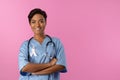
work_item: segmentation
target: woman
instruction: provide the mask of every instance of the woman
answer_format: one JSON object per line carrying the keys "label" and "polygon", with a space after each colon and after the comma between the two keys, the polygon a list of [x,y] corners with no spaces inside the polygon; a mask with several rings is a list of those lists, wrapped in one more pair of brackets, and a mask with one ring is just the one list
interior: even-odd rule
{"label": "woman", "polygon": [[63,46],[61,42],[58,38],[51,37],[45,34],[45,29],[47,20],[47,16],[46,12],[38,8],[34,8],[36,9],[31,10],[28,16],[29,23],[34,34],[34,36],[30,39],[23,42],[20,48],[19,56],[18,58],[20,74],[20,79],[18,80],[60,80],[60,72],[67,72],[66,67],[66,63],[64,50]]}

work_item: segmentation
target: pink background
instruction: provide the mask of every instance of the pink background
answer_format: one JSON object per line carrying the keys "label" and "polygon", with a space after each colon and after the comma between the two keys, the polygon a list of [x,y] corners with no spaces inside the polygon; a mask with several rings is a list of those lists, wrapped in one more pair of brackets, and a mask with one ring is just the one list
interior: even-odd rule
{"label": "pink background", "polygon": [[44,9],[47,12],[48,16],[48,21],[46,29],[46,33],[52,36],[55,36],[60,38],[64,45],[67,59],[68,71],[69,72],[65,74],[61,74],[61,80],[120,80],[120,1],[118,0],[0,0],[0,80],[18,80],[19,75],[18,68],[18,54],[19,48],[21,44],[24,40],[29,39],[33,34],[29,26],[27,16],[30,10],[37,7]]}

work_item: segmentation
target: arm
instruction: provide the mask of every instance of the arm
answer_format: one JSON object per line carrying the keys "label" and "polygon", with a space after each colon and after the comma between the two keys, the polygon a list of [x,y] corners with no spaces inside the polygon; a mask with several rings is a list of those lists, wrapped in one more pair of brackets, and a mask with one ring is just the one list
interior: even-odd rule
{"label": "arm", "polygon": [[22,72],[30,72],[30,73],[38,71],[52,66],[52,65],[48,63],[44,64],[40,64],[32,63],[28,63],[27,65],[23,67]]}
{"label": "arm", "polygon": [[36,73],[31,73],[34,75],[45,75],[49,74],[63,70],[65,67],[61,65],[56,65],[52,66],[43,70],[35,72]]}
{"label": "arm", "polygon": [[29,45],[27,43],[29,42],[26,41],[21,45],[19,54],[18,59],[19,63],[18,61],[19,67],[20,72],[26,72],[30,73],[42,70],[43,69],[50,67],[56,64],[56,59],[52,59],[49,63],[43,63],[39,64],[35,63],[30,63],[28,59],[27,45]]}
{"label": "arm", "polygon": [[57,60],[56,65],[50,67],[40,71],[33,73],[32,74],[42,75],[49,74],[60,71],[61,72],[67,72],[66,67],[66,61],[64,52],[64,48],[61,42],[59,41],[61,40],[55,39],[56,41],[55,40],[56,44],[56,56]]}
{"label": "arm", "polygon": [[55,64],[57,60],[58,59],[53,58],[49,63],[38,64],[34,63],[29,63],[24,67],[23,67],[22,71],[25,72],[30,72],[31,73],[43,70],[44,69],[46,69],[54,65],[55,65]]}

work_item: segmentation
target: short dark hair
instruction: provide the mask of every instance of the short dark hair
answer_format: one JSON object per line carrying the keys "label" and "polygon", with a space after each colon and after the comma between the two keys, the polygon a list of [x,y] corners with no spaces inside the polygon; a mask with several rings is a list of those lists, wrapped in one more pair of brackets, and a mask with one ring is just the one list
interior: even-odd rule
{"label": "short dark hair", "polygon": [[36,8],[32,10],[31,10],[28,16],[29,24],[32,18],[35,14],[41,14],[45,19],[46,22],[47,16],[46,12],[41,9],[37,8]]}

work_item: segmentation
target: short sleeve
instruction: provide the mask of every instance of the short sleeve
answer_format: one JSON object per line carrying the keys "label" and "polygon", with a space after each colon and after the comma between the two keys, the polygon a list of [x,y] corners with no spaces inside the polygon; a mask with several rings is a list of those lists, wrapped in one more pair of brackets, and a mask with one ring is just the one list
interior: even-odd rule
{"label": "short sleeve", "polygon": [[58,38],[57,40],[56,47],[56,56],[57,60],[58,60],[56,64],[62,65],[66,68],[63,70],[59,72],[67,72],[67,71],[66,58],[63,44],[61,42]]}
{"label": "short sleeve", "polygon": [[20,74],[24,76],[28,75],[30,73],[24,72],[22,72],[22,68],[29,63],[28,60],[28,53],[27,49],[28,41],[27,41],[23,42],[23,43],[20,48],[18,58],[18,63]]}

